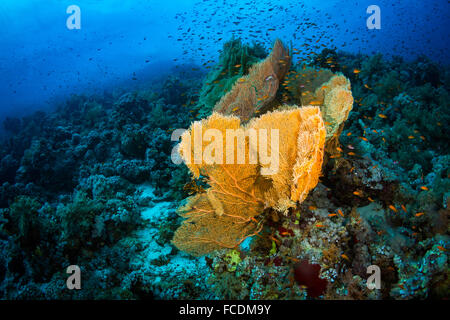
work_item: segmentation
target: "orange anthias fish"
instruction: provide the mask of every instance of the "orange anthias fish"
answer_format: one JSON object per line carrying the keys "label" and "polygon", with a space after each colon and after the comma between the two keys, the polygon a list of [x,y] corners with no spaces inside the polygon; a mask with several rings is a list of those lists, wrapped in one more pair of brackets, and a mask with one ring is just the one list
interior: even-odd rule
{"label": "orange anthias fish", "polygon": [[333,214],[328,214],[328,217],[333,217],[338,215],[335,213],[331,213]]}
{"label": "orange anthias fish", "polygon": [[340,214],[343,218],[344,216],[344,215],[341,209],[338,209],[339,216]]}
{"label": "orange anthias fish", "polygon": [[396,206],[390,205],[389,204],[389,208],[395,212],[399,212],[398,211],[395,207]]}
{"label": "orange anthias fish", "polygon": [[402,204],[401,206],[402,210],[406,213],[407,211],[406,207]]}
{"label": "orange anthias fish", "polygon": [[354,68],[353,73],[357,74],[361,72],[360,71],[359,69],[355,69]]}
{"label": "orange anthias fish", "polygon": [[341,254],[341,257],[348,261],[350,261],[350,260],[347,255],[343,254]]}
{"label": "orange anthias fish", "polygon": [[363,196],[362,192],[360,191],[354,191],[353,194],[358,196],[361,197]]}
{"label": "orange anthias fish", "polygon": [[379,117],[384,119],[388,117],[387,116],[383,114],[378,114]]}
{"label": "orange anthias fish", "polygon": [[422,186],[419,188],[425,191],[428,191],[429,189],[425,186]]}

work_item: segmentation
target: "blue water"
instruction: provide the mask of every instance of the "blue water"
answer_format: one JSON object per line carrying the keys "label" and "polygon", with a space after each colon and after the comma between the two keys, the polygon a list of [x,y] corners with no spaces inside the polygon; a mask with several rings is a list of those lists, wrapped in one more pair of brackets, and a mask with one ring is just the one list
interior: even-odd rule
{"label": "blue water", "polygon": [[[258,41],[269,47],[277,36],[301,51],[304,57],[308,52],[303,52],[304,44],[322,44],[351,52],[371,53],[380,52],[387,56],[398,55],[411,60],[422,54],[440,63],[448,63],[448,31],[450,27],[450,4],[445,0],[412,1],[408,0],[388,1],[384,0],[356,1],[291,0],[275,1],[244,0],[210,1],[177,0],[161,1],[117,0],[96,1],[92,0],[49,1],[29,0],[1,0],[0,5],[0,119],[7,115],[21,115],[35,110],[52,108],[56,101],[64,101],[71,94],[102,92],[107,89],[117,87],[145,87],[147,82],[171,72],[172,68],[182,65],[200,66],[210,60],[216,61],[222,45],[234,35],[249,41]],[[381,30],[368,30],[366,26],[367,6],[377,4],[381,10]],[[74,4],[81,8],[81,30],[70,30],[66,28],[67,7]]]}

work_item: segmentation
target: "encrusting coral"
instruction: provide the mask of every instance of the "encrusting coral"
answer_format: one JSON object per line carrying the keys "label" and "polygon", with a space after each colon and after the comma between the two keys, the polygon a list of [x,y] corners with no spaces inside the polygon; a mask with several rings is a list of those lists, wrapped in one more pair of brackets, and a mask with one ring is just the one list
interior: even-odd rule
{"label": "encrusting coral", "polygon": [[[293,207],[298,200],[302,201],[311,189],[317,184],[322,164],[325,135],[325,127],[321,117],[319,108],[313,106],[300,108],[294,106],[278,111],[267,113],[260,117],[254,119],[241,128],[239,118],[232,116],[226,116],[215,113],[208,118],[194,123],[189,131],[185,132],[180,143],[180,154],[195,177],[206,176],[210,186],[205,193],[201,193],[189,198],[187,204],[179,209],[179,213],[187,219],[176,232],[172,242],[179,248],[194,255],[202,255],[219,248],[234,248],[246,238],[259,232],[262,228],[261,221],[255,220],[268,206],[287,213],[288,207]],[[221,137],[223,141],[214,141],[215,146],[228,145],[224,134],[231,129],[240,129],[244,142],[243,147],[233,143],[233,161],[215,158],[216,162],[200,159],[195,164],[195,157],[211,152],[212,157],[219,155],[215,149],[212,155],[211,145],[203,146],[195,152],[195,142],[203,131],[214,128],[223,134],[215,137]],[[276,152],[280,158],[275,170],[259,160],[253,164],[250,160],[250,154],[261,149],[261,143],[270,145],[271,152]],[[279,140],[275,141],[268,135],[267,141],[259,141],[256,146],[250,142],[251,131],[260,132],[263,128],[269,132],[273,129],[278,130]],[[242,148],[245,156],[245,162],[238,162],[238,148]],[[280,141],[279,148],[273,148]]]}

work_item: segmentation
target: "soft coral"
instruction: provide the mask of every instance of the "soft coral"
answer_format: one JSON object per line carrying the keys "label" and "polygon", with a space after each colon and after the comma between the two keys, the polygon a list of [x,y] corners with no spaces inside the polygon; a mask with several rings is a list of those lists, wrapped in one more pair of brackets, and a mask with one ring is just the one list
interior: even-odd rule
{"label": "soft coral", "polygon": [[321,268],[319,264],[310,264],[307,260],[303,260],[296,264],[294,268],[294,277],[298,284],[306,286],[308,295],[315,298],[321,295],[325,292],[327,285],[327,280],[319,278]]}

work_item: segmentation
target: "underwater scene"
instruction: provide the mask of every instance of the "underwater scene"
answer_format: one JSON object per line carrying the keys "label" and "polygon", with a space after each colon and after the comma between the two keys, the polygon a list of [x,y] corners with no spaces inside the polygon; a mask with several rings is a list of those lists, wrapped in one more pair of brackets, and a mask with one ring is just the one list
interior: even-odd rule
{"label": "underwater scene", "polygon": [[0,300],[309,300],[445,300],[450,297],[449,238],[450,164],[450,42],[450,3],[446,0],[413,1],[409,0],[170,0],[166,1],[140,0],[1,0],[0,9]]}

